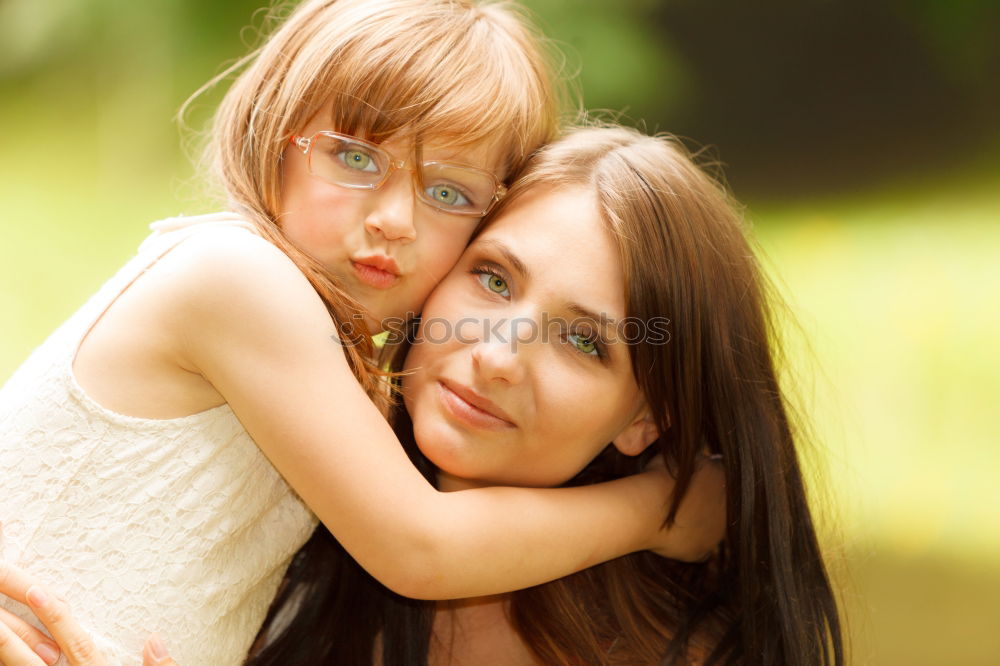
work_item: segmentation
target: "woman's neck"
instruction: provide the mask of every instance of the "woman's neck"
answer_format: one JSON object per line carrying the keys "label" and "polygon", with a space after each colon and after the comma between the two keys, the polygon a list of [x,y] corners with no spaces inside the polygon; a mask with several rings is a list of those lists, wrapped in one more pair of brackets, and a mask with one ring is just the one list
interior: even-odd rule
{"label": "woman's neck", "polygon": [[510,624],[508,616],[509,594],[477,598],[438,602],[435,612],[428,662],[430,666],[470,666],[482,664],[494,664],[498,666],[536,666],[537,662],[530,651]]}
{"label": "woman's neck", "polygon": [[[510,594],[503,594],[473,598],[438,602],[435,609],[431,642],[428,658],[428,666],[477,666],[481,664],[489,664],[499,666],[533,666],[537,664],[532,654],[510,623],[508,613]],[[440,491],[449,492],[481,487],[487,484],[473,480],[465,479],[438,472],[437,484]]]}

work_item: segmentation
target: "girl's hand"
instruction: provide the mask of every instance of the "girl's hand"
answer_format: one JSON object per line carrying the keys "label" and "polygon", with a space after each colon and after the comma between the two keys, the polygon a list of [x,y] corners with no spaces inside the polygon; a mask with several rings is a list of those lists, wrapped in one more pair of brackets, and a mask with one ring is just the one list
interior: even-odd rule
{"label": "girl's hand", "polygon": [[[19,602],[27,604],[50,632],[54,642],[32,626],[9,612],[0,610],[0,666],[52,666],[62,653],[70,666],[106,666],[106,661],[91,638],[77,623],[70,613],[66,603],[32,579],[28,574],[8,563],[0,562],[0,593]],[[160,638],[154,634],[146,643],[143,653],[143,666],[178,666],[169,656]]]}
{"label": "girl's hand", "polygon": [[[654,536],[649,549],[661,556],[687,562],[698,562],[709,558],[725,535],[726,520],[724,471],[721,462],[706,456],[699,461],[686,493],[679,507],[674,524],[667,528],[661,528]],[[669,475],[661,456],[656,456],[641,474],[656,477],[661,484],[668,484],[670,490],[667,496],[671,495],[675,480]]]}
{"label": "girl's hand", "polygon": [[58,645],[37,629],[23,620],[5,610],[0,609],[0,664],[11,666],[23,664],[37,664],[42,663],[51,666],[57,661],[60,653]]}

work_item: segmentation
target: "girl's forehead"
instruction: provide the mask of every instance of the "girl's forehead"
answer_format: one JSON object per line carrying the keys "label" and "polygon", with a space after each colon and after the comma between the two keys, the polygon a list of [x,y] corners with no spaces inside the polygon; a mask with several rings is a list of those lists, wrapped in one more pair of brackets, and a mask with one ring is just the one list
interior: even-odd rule
{"label": "girl's forehead", "polygon": [[467,164],[491,171],[502,181],[507,180],[509,165],[519,160],[513,147],[517,143],[509,132],[494,133],[486,136],[470,127],[466,133],[461,126],[452,125],[445,131],[437,127],[424,127],[418,118],[407,122],[383,122],[383,114],[371,108],[367,121],[362,123],[344,122],[334,105],[328,102],[309,118],[303,131],[310,133],[327,130],[361,138],[386,147],[390,152],[411,153],[418,149],[429,159]]}
{"label": "girl's forehead", "polygon": [[390,137],[386,142],[403,142],[413,150],[419,149],[424,159],[459,163],[476,166],[494,173],[501,181],[506,177],[505,169],[508,156],[499,140],[462,141],[459,136],[436,134],[415,135],[411,133],[399,133]]}

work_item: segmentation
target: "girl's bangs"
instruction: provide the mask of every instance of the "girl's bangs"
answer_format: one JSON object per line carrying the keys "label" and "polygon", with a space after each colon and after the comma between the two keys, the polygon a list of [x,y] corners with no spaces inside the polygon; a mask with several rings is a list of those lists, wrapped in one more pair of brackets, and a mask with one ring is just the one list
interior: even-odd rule
{"label": "girl's bangs", "polygon": [[[491,43],[486,35],[474,29],[461,39],[438,39],[436,48],[410,52],[402,51],[397,44],[372,49],[369,44],[354,44],[339,54],[327,85],[335,130],[379,142],[398,134],[414,137],[415,141],[432,141],[457,146],[466,146],[488,141],[504,149],[504,167],[507,172],[520,166],[527,153],[543,142],[554,137],[558,102],[545,92],[547,85],[538,85],[538,73],[527,57],[516,58],[502,49],[507,45]],[[365,67],[344,66],[362,55]]]}

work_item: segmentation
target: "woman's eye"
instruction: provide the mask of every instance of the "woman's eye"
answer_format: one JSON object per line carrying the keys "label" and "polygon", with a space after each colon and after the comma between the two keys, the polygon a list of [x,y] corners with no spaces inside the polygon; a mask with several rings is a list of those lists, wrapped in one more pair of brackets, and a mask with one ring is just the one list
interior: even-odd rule
{"label": "woman's eye", "polygon": [[356,149],[349,149],[338,153],[338,157],[350,168],[367,172],[378,172],[377,166],[371,155],[362,150]]}
{"label": "woman's eye", "polygon": [[425,191],[432,201],[450,206],[466,206],[470,205],[468,198],[461,193],[456,187],[446,184],[439,184],[428,187]]}
{"label": "woman's eye", "polygon": [[477,276],[481,284],[496,294],[507,297],[509,296],[509,288],[505,280],[501,277],[495,274],[479,271]]}
{"label": "woman's eye", "polygon": [[587,355],[600,356],[597,346],[597,339],[576,333],[567,334],[568,341],[579,351]]}

